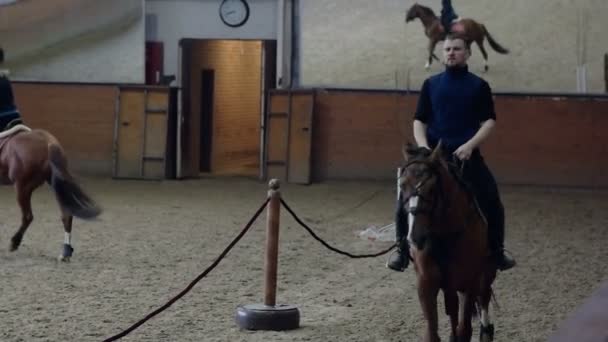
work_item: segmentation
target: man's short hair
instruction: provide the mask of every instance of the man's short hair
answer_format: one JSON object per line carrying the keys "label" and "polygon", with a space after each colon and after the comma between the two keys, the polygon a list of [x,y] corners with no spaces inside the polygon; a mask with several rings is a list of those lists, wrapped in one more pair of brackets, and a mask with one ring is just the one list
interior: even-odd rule
{"label": "man's short hair", "polygon": [[2,47],[0,47],[0,63],[4,62],[4,49],[3,51]]}
{"label": "man's short hair", "polygon": [[471,43],[472,43],[470,39],[465,35],[461,33],[457,32],[451,32],[446,36],[446,40],[458,40],[458,39],[462,40],[465,44],[466,49],[470,50]]}

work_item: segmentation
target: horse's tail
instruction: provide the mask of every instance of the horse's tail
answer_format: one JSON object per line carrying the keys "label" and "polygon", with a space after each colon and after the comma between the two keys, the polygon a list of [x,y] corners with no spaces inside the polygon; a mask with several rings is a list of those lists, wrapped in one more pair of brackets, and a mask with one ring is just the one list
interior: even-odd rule
{"label": "horse's tail", "polygon": [[62,207],[76,217],[84,219],[91,219],[99,215],[102,210],[81,188],[69,172],[67,166],[67,160],[61,148],[55,144],[49,144],[49,158],[51,170],[51,177],[50,184],[54,190],[59,201]]}
{"label": "horse's tail", "polygon": [[490,34],[489,32],[484,25],[481,25],[490,45],[495,51],[501,54],[508,54],[509,50],[505,48],[496,42]]}

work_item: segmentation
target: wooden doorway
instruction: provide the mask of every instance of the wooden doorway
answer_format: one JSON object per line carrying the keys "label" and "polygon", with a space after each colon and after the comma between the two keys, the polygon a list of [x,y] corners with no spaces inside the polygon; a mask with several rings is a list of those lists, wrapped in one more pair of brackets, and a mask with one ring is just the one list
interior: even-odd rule
{"label": "wooden doorway", "polygon": [[256,40],[212,40],[184,39],[180,42],[182,61],[182,94],[181,163],[182,177],[199,177],[201,172],[213,175],[233,175],[259,177],[261,170],[262,121],[265,103],[265,91],[275,87],[276,53],[276,42]]}

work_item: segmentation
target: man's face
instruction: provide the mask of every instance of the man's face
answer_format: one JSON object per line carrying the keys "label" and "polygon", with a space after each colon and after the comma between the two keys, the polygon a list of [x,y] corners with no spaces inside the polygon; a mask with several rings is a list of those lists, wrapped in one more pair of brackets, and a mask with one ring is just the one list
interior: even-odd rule
{"label": "man's face", "polygon": [[466,46],[465,42],[461,39],[456,39],[452,40],[446,39],[443,46],[444,60],[446,66],[450,67],[459,66],[465,66],[470,55],[470,53]]}

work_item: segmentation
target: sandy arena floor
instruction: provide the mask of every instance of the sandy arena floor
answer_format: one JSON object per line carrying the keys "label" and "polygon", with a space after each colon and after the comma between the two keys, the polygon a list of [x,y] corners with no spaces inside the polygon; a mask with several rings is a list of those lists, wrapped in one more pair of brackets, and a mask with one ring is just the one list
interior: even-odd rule
{"label": "sandy arena floor", "polygon": [[[90,222],[75,220],[73,241],[75,254],[70,264],[56,262],[64,238],[56,203],[48,187],[40,188],[34,195],[34,220],[18,252],[8,253],[9,240],[21,219],[12,188],[2,187],[0,204],[3,209],[0,231],[0,342],[100,341],[121,331],[163,304],[179,292],[211,263],[237,234],[265,199],[267,185],[254,180],[237,178],[220,178],[175,182],[123,181],[85,178],[83,185],[106,209],[98,221]],[[335,341],[417,341],[422,332],[423,323],[414,285],[414,272],[399,273],[384,268],[385,256],[373,259],[350,259],[331,252],[310,237],[287,213],[282,211],[278,302],[298,305],[302,315],[300,329],[288,332],[260,332],[240,331],[233,320],[239,304],[261,303],[263,299],[263,251],[265,227],[265,214],[259,218],[253,228],[209,276],[182,299],[121,341]],[[493,311],[496,328],[496,341],[544,342],[558,324],[605,280],[608,274],[608,191],[501,187],[507,213],[507,245],[519,262],[518,268],[498,276],[494,289],[501,309]],[[283,199],[322,237],[335,246],[353,253],[371,253],[385,248],[391,244],[360,239],[357,232],[371,225],[381,226],[391,222],[394,195],[392,182],[329,182],[310,186],[285,185],[282,189]],[[447,339],[447,319],[440,311],[443,340]]]}

